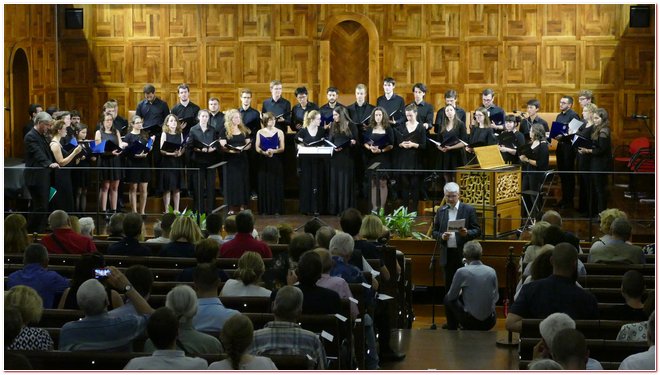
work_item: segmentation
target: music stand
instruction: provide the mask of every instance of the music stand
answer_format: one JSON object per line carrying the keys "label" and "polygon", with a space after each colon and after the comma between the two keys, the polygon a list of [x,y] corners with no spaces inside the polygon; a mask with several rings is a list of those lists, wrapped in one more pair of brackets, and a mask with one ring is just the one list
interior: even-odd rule
{"label": "music stand", "polygon": [[[328,159],[332,157],[334,151],[334,147],[322,146],[316,147],[300,146],[298,148],[297,157],[300,159]],[[324,225],[328,225],[319,218],[320,214],[319,212],[318,191],[321,186],[312,186],[312,193],[313,197],[312,202],[312,207],[314,219],[319,221]],[[318,181],[318,177],[321,172],[316,168],[312,168],[312,181]],[[301,228],[304,224],[296,229],[296,231]]]}

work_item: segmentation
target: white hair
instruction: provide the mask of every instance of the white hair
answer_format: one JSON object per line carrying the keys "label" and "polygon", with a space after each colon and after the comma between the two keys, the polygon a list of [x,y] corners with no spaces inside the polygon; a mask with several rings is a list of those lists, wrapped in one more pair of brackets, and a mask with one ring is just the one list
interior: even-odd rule
{"label": "white hair", "polygon": [[552,350],[551,346],[553,341],[556,334],[562,330],[570,328],[571,329],[575,329],[576,325],[575,321],[567,314],[558,312],[550,315],[539,323],[539,330],[542,337],[545,342],[548,349]]}
{"label": "white hair", "polygon": [[171,308],[177,316],[180,322],[184,322],[191,321],[197,313],[198,301],[195,291],[189,285],[178,285],[169,292],[166,297],[166,307]]}
{"label": "white hair", "polygon": [[48,222],[49,225],[52,230],[64,227],[69,226],[69,217],[67,213],[62,210],[55,210],[49,215]]}
{"label": "white hair", "polygon": [[342,257],[351,257],[354,247],[354,240],[351,235],[341,232],[334,235],[330,241],[329,248],[330,254]]}
{"label": "white hair", "polygon": [[528,370],[534,370],[538,371],[547,370],[563,370],[563,368],[560,364],[555,361],[551,359],[540,359],[532,362],[528,365]]}
{"label": "white hair", "polygon": [[458,184],[454,182],[450,182],[446,184],[445,183],[444,190],[443,188],[445,194],[450,193],[460,193],[460,188]]}
{"label": "white hair", "polygon": [[79,224],[81,232],[82,235],[91,236],[95,228],[95,226],[93,218],[89,217],[84,217],[79,219]]}
{"label": "white hair", "polygon": [[471,240],[464,244],[463,254],[466,259],[473,260],[480,260],[483,252],[481,244],[476,240]]}
{"label": "white hair", "polygon": [[81,284],[76,294],[77,302],[80,309],[84,312],[86,316],[92,316],[101,314],[105,311],[108,303],[106,290],[102,284],[97,279],[89,279]]}

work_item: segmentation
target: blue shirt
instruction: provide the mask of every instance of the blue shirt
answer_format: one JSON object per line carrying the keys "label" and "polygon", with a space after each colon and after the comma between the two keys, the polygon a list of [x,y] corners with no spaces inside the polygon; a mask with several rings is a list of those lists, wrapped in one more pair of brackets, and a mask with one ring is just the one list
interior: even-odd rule
{"label": "blue shirt", "polygon": [[7,287],[10,288],[17,285],[24,285],[35,289],[42,299],[44,308],[55,308],[55,295],[61,295],[70,285],[69,280],[60,275],[54,271],[50,271],[43,267],[37,263],[32,263],[24,266],[22,270],[15,271],[8,276],[8,280]]}
{"label": "blue shirt", "polygon": [[119,316],[111,316],[106,312],[95,316],[87,316],[80,320],[66,323],[61,329],[59,345],[59,350],[64,351],[79,351],[102,350],[131,351],[131,347],[132,341],[143,333],[147,323],[148,315],[135,315],[127,314]]}
{"label": "blue shirt", "polygon": [[475,318],[483,321],[495,313],[495,305],[499,297],[497,277],[494,269],[485,265],[480,261],[473,261],[464,267],[458,269],[455,274],[449,291],[446,297],[450,300],[457,300],[462,293],[464,310],[470,314]]}
{"label": "blue shirt", "polygon": [[518,297],[511,306],[510,312],[525,318],[542,319],[555,312],[561,312],[565,313],[575,320],[580,319],[598,319],[598,306],[597,301],[593,294],[575,285],[575,281],[565,277],[552,275],[544,279],[537,280],[523,286]]}
{"label": "blue shirt", "polygon": [[232,316],[238,313],[237,310],[225,308],[218,297],[213,297],[211,298],[198,298],[198,308],[197,313],[193,319],[193,325],[196,330],[204,332],[221,332],[225,322]]}

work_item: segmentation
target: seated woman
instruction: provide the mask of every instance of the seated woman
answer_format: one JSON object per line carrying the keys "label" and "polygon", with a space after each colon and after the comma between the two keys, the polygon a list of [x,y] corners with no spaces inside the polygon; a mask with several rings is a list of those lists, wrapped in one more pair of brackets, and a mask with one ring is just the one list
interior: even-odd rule
{"label": "seated woman", "polygon": [[[179,330],[178,339],[176,344],[178,350],[182,350],[188,354],[192,353],[203,354],[215,354],[223,352],[222,345],[218,339],[210,335],[195,330],[193,326],[193,319],[197,313],[198,305],[198,299],[194,290],[189,285],[180,285],[173,288],[166,296],[166,307],[170,308],[179,318]],[[155,345],[149,340],[147,340],[144,347],[144,351],[151,353],[156,349]]]}
{"label": "seated woman", "polygon": [[[86,281],[95,277],[95,269],[101,268],[105,268],[106,266],[103,254],[97,252],[89,254],[82,254],[80,259],[74,269],[74,273],[71,282],[71,287],[66,289],[63,293],[58,305],[58,309],[79,309],[76,296],[79,287]],[[122,306],[123,302],[119,293],[106,285],[106,289],[110,303],[108,310]]]}
{"label": "seated woman", "polygon": [[20,214],[10,214],[5,220],[4,226],[5,224],[4,252],[7,254],[18,254],[23,253],[30,241],[29,240],[27,232],[27,223],[25,217]]}
{"label": "seated woman", "polygon": [[253,325],[250,319],[244,315],[239,313],[234,315],[225,322],[220,337],[229,358],[223,360],[214,362],[209,366],[208,370],[277,370],[277,368],[270,358],[248,354],[247,350],[253,342]]}
{"label": "seated woman", "polygon": [[5,342],[6,349],[15,350],[39,350],[48,351],[53,350],[54,344],[52,339],[48,332],[42,328],[28,327],[27,325],[31,323],[39,323],[43,312],[43,304],[42,299],[34,289],[23,285],[19,285],[11,288],[5,295],[5,307],[12,306],[16,307],[19,311],[22,318],[23,324],[18,336],[10,343]]}
{"label": "seated woman", "polygon": [[[194,278],[193,279],[194,272],[198,265],[208,263],[215,263],[218,255],[219,247],[218,243],[214,240],[210,238],[199,240],[195,246],[195,257],[197,261],[197,265],[193,267],[188,267],[182,270],[177,277],[177,281],[184,282],[192,282]],[[228,276],[223,269],[217,268],[219,279],[224,282],[228,280]]]}
{"label": "seated woman", "polygon": [[268,289],[275,290],[286,285],[290,285],[287,279],[294,275],[298,260],[303,253],[315,247],[315,241],[313,236],[308,233],[301,233],[293,236],[289,244],[288,251],[280,253],[273,257],[271,265],[264,275],[264,281]]}
{"label": "seated woman", "polygon": [[615,219],[620,218],[627,218],[627,214],[619,209],[614,208],[610,208],[603,211],[599,213],[600,223],[600,231],[604,234],[593,243],[590,249],[590,252],[594,250],[603,248],[608,245],[614,241],[614,239],[611,235],[611,225]]}
{"label": "seated woman", "polygon": [[257,252],[247,251],[238,259],[238,268],[235,274],[237,279],[227,280],[219,295],[222,296],[260,296],[269,297],[272,292],[265,288],[258,285],[265,270],[265,266],[263,260]]}
{"label": "seated woman", "polygon": [[171,229],[170,236],[171,242],[163,246],[158,256],[171,257],[187,257],[191,258],[195,257],[195,244],[203,238],[203,236],[199,227],[192,217],[186,216],[180,216],[175,219]]}

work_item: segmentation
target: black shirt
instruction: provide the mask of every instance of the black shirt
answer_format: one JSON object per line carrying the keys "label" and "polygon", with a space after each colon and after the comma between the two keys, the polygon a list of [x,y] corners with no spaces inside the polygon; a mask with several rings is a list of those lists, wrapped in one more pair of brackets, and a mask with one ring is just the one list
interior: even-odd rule
{"label": "black shirt", "polygon": [[246,110],[241,106],[239,110],[242,120],[245,125],[251,132],[250,136],[254,142],[257,132],[261,127],[260,113],[254,108],[250,107]]}
{"label": "black shirt", "polygon": [[149,129],[150,133],[160,132],[165,118],[170,112],[167,103],[163,101],[159,98],[155,98],[152,104],[146,98],[138,104],[136,108],[136,115],[141,116],[144,122],[143,128],[147,129],[153,126],[158,127],[155,129]]}
{"label": "black shirt", "polygon": [[172,108],[171,113],[177,116],[182,126],[183,126],[185,122],[185,129],[183,127],[184,139],[190,130],[197,122],[197,117],[200,107],[192,102],[190,100],[186,106],[182,105],[180,102]]}
{"label": "black shirt", "polygon": [[218,158],[220,146],[217,141],[212,147],[216,148],[216,152],[207,153],[205,152],[195,151],[195,141],[201,142],[207,145],[218,139],[218,134],[214,128],[210,126],[207,126],[206,131],[202,131],[201,125],[197,124],[190,129],[187,144],[187,148],[190,153],[189,155],[194,162],[207,165],[214,164]]}
{"label": "black shirt", "polygon": [[598,304],[596,298],[589,292],[576,285],[574,280],[556,275],[552,275],[544,279],[537,280],[523,286],[518,297],[511,306],[510,312],[520,316],[525,319],[543,319],[555,312],[561,312],[565,313],[574,319],[599,319]]}
{"label": "black shirt", "polygon": [[[434,129],[435,133],[439,134],[441,130],[444,119],[445,106],[438,110],[436,114],[436,117],[434,125]],[[466,114],[465,110],[457,106],[455,107],[456,117],[460,120],[467,126],[469,125],[466,120]]]}
{"label": "black shirt", "polygon": [[214,116],[214,114],[210,114],[209,125],[215,129],[218,133],[224,131],[225,116],[223,112],[222,111],[218,111]]}
{"label": "black shirt", "polygon": [[[564,124],[568,124],[573,119],[578,119],[579,121],[579,117],[577,113],[573,110],[569,108],[568,110],[564,112],[560,112],[557,116],[555,121]],[[561,144],[566,144],[570,146],[570,144],[572,137],[564,136],[566,137],[560,137],[562,138],[557,140]]]}
{"label": "black shirt", "polygon": [[502,125],[504,124],[505,112],[502,108],[494,104],[487,108],[486,109],[490,118],[492,122],[493,117],[498,117],[502,119],[500,121],[498,118],[498,122],[494,123],[497,125]]}
{"label": "black shirt", "polygon": [[393,116],[397,126],[401,126],[405,124],[406,120],[405,113],[405,103],[402,97],[398,95],[393,94],[391,98],[388,100],[385,95],[378,97],[377,102],[377,106],[383,107],[387,112],[386,117],[389,117],[393,112],[397,111]]}
{"label": "black shirt", "polygon": [[[343,107],[345,107],[343,105],[337,102],[336,102],[334,107],[330,107],[329,103],[327,103],[320,107],[319,111],[320,111],[322,118],[322,125],[325,125],[333,122],[332,115],[334,108]],[[353,121],[352,117],[350,121]]]}
{"label": "black shirt", "polygon": [[[301,129],[304,122],[304,119],[307,113],[313,110],[319,111],[320,109],[316,104],[312,102],[308,102],[306,107],[304,109],[299,103],[294,106],[292,110],[292,118],[291,129],[297,132],[297,131]],[[299,128],[296,127],[299,126]]]}
{"label": "black shirt", "polygon": [[530,139],[530,135],[531,127],[536,124],[542,125],[546,133],[550,131],[549,127],[546,121],[541,118],[538,114],[532,121],[529,117],[522,119],[519,126],[519,130],[525,137],[528,141]]}
{"label": "black shirt", "polygon": [[110,255],[116,255],[139,256],[152,256],[151,249],[141,244],[134,238],[130,238],[126,237],[120,241],[113,244],[108,247],[107,254]]}
{"label": "black shirt", "polygon": [[286,133],[286,127],[291,124],[291,103],[286,99],[282,97],[277,101],[274,101],[272,97],[265,100],[262,105],[262,113],[270,112],[277,116],[283,115],[284,122],[276,121],[276,127]]}
{"label": "black shirt", "polygon": [[429,131],[433,125],[434,106],[433,105],[422,100],[418,105],[414,100],[411,104],[415,104],[417,107],[417,121],[422,125],[426,123],[428,125],[427,132]]}

